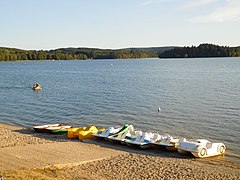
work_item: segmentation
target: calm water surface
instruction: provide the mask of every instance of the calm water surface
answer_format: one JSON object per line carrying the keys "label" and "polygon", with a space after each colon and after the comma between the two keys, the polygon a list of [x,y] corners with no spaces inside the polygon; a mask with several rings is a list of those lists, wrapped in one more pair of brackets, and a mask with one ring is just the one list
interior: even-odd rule
{"label": "calm water surface", "polygon": [[[0,62],[0,122],[23,126],[27,127],[38,124],[64,122],[74,125],[80,125],[113,126],[128,123],[135,125],[137,129],[158,131],[160,133],[169,133],[189,138],[204,138],[225,143],[228,148],[228,154],[240,156],[240,62],[240,58],[215,58],[210,59],[174,59],[170,60],[158,59],[132,60],[107,60],[85,61],[42,61],[20,62]],[[33,91],[30,86],[37,81],[42,84],[43,90],[38,92]],[[157,107],[161,107],[161,113],[157,112]]]}

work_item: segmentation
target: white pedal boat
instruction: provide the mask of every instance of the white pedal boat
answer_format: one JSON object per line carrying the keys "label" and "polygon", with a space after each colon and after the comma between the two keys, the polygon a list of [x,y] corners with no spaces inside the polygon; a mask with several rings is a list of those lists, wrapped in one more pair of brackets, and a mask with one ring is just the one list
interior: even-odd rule
{"label": "white pedal boat", "polygon": [[159,139],[155,139],[157,140],[151,142],[150,144],[155,147],[160,146],[160,147],[164,147],[168,150],[170,151],[174,151],[177,150],[178,144],[179,146],[179,140],[180,142],[179,138],[176,138],[169,135],[165,135],[163,136]]}
{"label": "white pedal boat", "polygon": [[182,154],[188,153],[188,152],[192,154],[196,157],[201,157],[199,158],[214,156],[220,155],[225,153],[226,147],[223,143],[213,143],[205,139],[200,139],[188,141],[188,140],[185,139],[181,142],[180,143],[178,148],[178,152]]}
{"label": "white pedal boat", "polygon": [[128,126],[124,125],[126,126],[124,127],[117,132],[112,134],[113,135],[111,135],[106,138],[110,141],[121,142],[123,144],[125,144],[125,139],[129,136],[130,136],[135,133],[133,125],[126,125]]}
{"label": "white pedal boat", "polygon": [[92,134],[92,136],[93,136],[100,139],[106,139],[107,141],[107,137],[118,132],[124,127],[122,126],[118,126],[120,127],[112,127],[106,128],[104,131],[100,132],[96,133],[98,134]]}
{"label": "white pedal boat", "polygon": [[149,132],[135,131],[135,134],[130,137],[126,138],[125,138],[124,142],[128,145],[136,145],[141,147],[142,148],[147,148],[151,147],[151,146],[150,142],[155,141],[155,140],[160,138],[161,135],[160,135],[156,133]]}

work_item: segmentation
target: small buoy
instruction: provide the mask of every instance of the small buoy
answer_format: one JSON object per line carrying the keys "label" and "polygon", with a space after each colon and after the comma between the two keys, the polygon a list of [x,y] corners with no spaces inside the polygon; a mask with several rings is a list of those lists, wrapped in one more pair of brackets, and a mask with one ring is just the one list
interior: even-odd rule
{"label": "small buoy", "polygon": [[161,112],[161,108],[159,106],[157,110],[159,112]]}

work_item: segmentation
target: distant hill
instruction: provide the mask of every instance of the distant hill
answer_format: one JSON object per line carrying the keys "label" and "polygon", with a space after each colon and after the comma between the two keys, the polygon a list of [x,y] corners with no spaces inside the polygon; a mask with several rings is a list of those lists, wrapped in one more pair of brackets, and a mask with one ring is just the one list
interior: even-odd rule
{"label": "distant hill", "polygon": [[178,47],[174,46],[158,47],[134,48],[114,49],[116,50],[110,49],[86,48],[62,48],[51,50],[25,50],[13,48],[0,47],[0,61],[7,61],[30,60],[78,60],[101,59],[129,59],[152,58],[183,58],[206,57],[236,57],[240,56],[240,47],[233,47],[221,46],[210,44],[201,44],[197,47],[194,46],[190,47]]}
{"label": "distant hill", "polygon": [[168,50],[165,51],[159,54],[159,58],[195,58],[214,57],[239,57],[240,55],[240,47],[236,47],[220,46],[212,44],[210,44],[204,43],[206,44],[201,44],[197,47],[194,46],[190,47],[178,47]]}
{"label": "distant hill", "polygon": [[165,51],[171,50],[178,47],[176,46],[167,46],[165,47],[153,47],[139,48],[127,48],[125,49],[133,50],[137,50],[150,52],[159,54],[164,52]]}
{"label": "distant hill", "polygon": [[78,60],[101,59],[124,59],[137,58],[135,59],[144,58],[157,58],[161,52],[172,49],[174,47],[162,47],[140,48],[129,48],[112,50],[112,49],[85,48],[62,48],[51,50],[25,50],[13,48],[10,48],[0,47],[0,61],[7,61],[30,60]]}

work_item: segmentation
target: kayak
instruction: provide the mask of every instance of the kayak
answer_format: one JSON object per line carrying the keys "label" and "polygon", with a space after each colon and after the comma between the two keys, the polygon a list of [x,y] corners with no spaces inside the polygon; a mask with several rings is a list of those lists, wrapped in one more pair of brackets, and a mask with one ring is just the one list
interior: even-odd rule
{"label": "kayak", "polygon": [[33,129],[37,132],[47,132],[46,128],[50,127],[54,127],[62,125],[60,124],[45,124],[47,125],[42,125],[34,126]]}
{"label": "kayak", "polygon": [[69,128],[71,128],[71,126],[57,126],[55,127],[50,127],[46,128],[47,132],[53,134],[67,134]]}
{"label": "kayak", "polygon": [[34,126],[33,129],[37,132],[44,133],[48,133],[59,134],[66,133],[68,128],[71,128],[71,126],[67,124],[45,124],[47,125]]}

